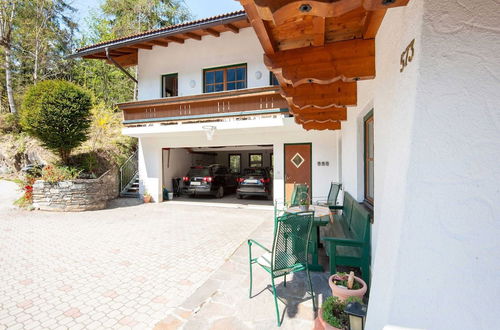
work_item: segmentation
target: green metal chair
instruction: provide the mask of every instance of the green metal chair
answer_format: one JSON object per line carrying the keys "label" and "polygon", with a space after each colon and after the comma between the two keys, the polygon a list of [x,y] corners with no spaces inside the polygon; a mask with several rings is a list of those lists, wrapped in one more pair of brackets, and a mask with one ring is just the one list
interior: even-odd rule
{"label": "green metal chair", "polygon": [[[286,275],[296,272],[305,270],[308,278],[310,291],[313,301],[313,307],[316,311],[316,306],[313,289],[308,267],[309,261],[310,238],[314,215],[313,211],[295,214],[286,214],[277,218],[275,224],[273,244],[271,250],[254,240],[248,239],[249,253],[250,280],[249,297],[252,298],[252,265],[257,264],[270,274],[275,304],[278,326],[280,326],[281,322],[275,283],[275,279],[284,275],[284,287],[286,287]],[[267,252],[256,259],[252,257],[252,245],[255,244]]]}
{"label": "green metal chair", "polygon": [[298,206],[300,204],[300,200],[305,196],[309,196],[309,186],[306,184],[294,184],[294,190],[293,190],[290,202],[290,207]]}
{"label": "green metal chair", "polygon": [[342,187],[342,183],[333,183],[332,181],[330,188],[328,196],[326,201],[317,201],[316,204],[319,205],[323,206],[327,206],[331,209],[337,209],[341,208],[337,205],[337,199],[340,191]]}

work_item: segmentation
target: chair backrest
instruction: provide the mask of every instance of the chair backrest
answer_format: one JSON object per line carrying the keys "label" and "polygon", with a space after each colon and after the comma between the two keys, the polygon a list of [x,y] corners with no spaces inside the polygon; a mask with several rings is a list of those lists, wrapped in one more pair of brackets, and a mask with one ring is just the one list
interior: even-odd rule
{"label": "chair backrest", "polygon": [[342,184],[338,183],[331,183],[331,185],[328,196],[327,201],[328,205],[336,205],[339,192],[342,186]]}
{"label": "chair backrest", "polygon": [[299,265],[307,266],[309,262],[309,245],[314,212],[304,212],[302,213],[292,214],[288,213],[282,216],[277,218],[275,233],[273,243],[271,265],[272,272],[276,275],[287,273]]}
{"label": "chair backrest", "polygon": [[290,206],[297,206],[300,204],[300,200],[305,197],[308,198],[309,185],[305,184],[295,184],[294,187],[291,198],[290,202]]}

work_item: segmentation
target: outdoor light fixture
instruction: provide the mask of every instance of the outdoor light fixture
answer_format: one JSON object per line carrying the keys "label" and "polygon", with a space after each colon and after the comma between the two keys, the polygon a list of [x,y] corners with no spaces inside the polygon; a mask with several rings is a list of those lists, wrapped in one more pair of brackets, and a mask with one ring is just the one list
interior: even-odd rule
{"label": "outdoor light fixture", "polygon": [[216,126],[210,126],[206,125],[208,126],[203,126],[202,129],[205,130],[206,136],[209,141],[211,141],[213,138],[216,128]]}
{"label": "outdoor light fixture", "polygon": [[344,312],[348,314],[349,320],[349,330],[364,330],[364,326],[367,309],[367,306],[362,304],[358,302],[352,302],[348,303],[344,311]]}
{"label": "outdoor light fixture", "polygon": [[192,89],[193,88],[196,86],[196,82],[194,80],[190,80],[189,85]]}
{"label": "outdoor light fixture", "polygon": [[262,78],[262,72],[260,71],[256,71],[255,73],[255,77],[258,81],[259,80]]}
{"label": "outdoor light fixture", "polygon": [[305,13],[310,12],[312,8],[310,4],[305,3],[305,4],[300,5],[299,10],[301,12]]}

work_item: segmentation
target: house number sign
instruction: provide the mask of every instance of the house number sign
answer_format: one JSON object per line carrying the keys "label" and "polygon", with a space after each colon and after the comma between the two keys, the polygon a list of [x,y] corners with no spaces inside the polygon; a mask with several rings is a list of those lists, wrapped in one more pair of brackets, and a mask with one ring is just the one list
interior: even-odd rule
{"label": "house number sign", "polygon": [[415,39],[413,39],[403,52],[402,52],[400,60],[401,68],[400,67],[400,72],[404,72],[403,71],[408,64],[410,62],[411,62],[414,56],[414,47]]}

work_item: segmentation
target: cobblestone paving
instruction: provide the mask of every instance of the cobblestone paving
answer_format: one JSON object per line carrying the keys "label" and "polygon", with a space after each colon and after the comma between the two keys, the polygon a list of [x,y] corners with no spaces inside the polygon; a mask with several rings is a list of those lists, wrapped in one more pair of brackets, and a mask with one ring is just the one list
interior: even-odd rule
{"label": "cobblestone paving", "polygon": [[[205,284],[194,293],[160,322],[156,326],[155,330],[181,329],[185,330],[214,329],[278,329],[276,322],[276,315],[273,296],[270,287],[270,275],[255,264],[253,270],[253,296],[250,300],[248,295],[249,283],[248,248],[246,243],[239,247],[227,262],[212,274]],[[284,288],[282,277],[276,281],[277,291],[280,300],[279,307],[283,322],[280,329],[312,329],[316,315],[313,310],[312,301],[308,292],[305,272],[299,272],[287,277],[287,286]],[[325,298],[332,294],[327,281],[329,274],[326,272],[312,272],[311,274],[316,300],[319,307]],[[248,237],[256,240],[271,248],[272,240],[273,226],[272,222],[264,222]],[[254,245],[251,252],[258,256],[263,251]],[[320,261],[323,265],[327,264],[326,256],[322,253]]]}
{"label": "cobblestone paving", "polygon": [[171,204],[170,203],[122,206],[100,211],[76,213],[59,213],[0,210],[0,329],[116,329],[121,328],[150,329],[178,306],[214,273],[234,251],[261,223],[272,218],[272,211]]}

